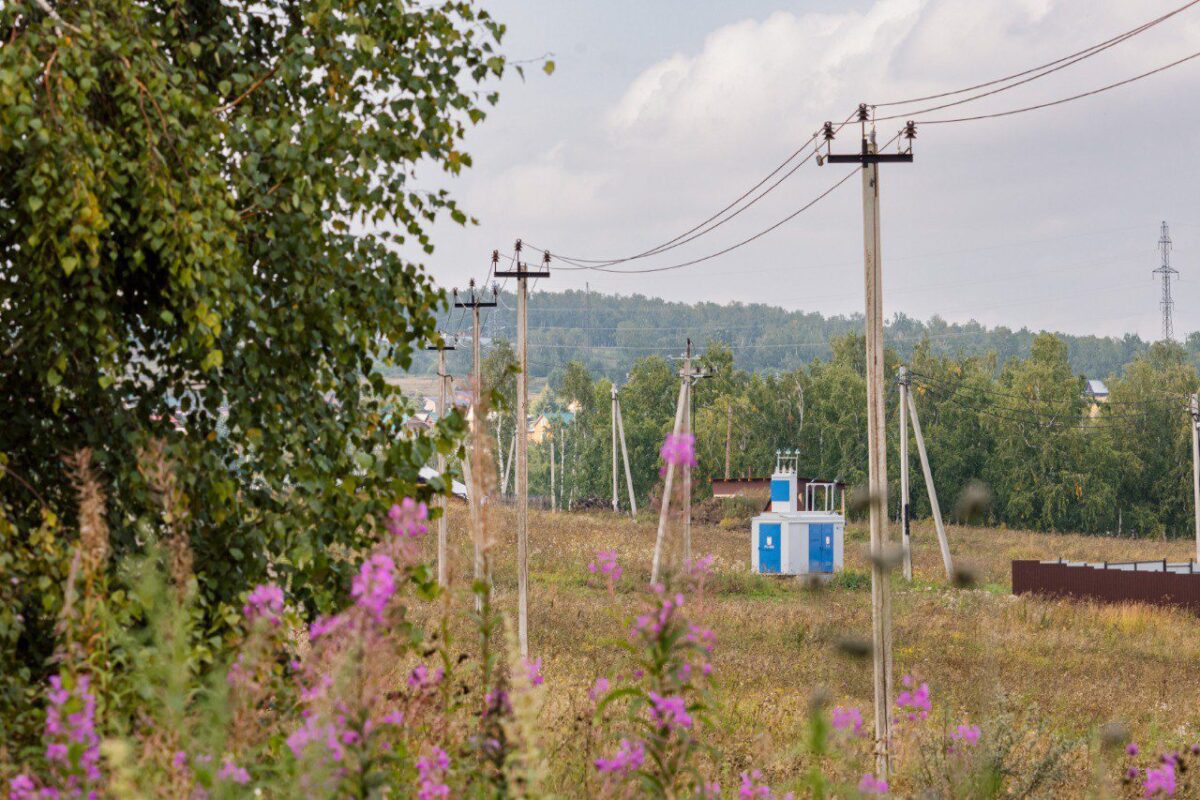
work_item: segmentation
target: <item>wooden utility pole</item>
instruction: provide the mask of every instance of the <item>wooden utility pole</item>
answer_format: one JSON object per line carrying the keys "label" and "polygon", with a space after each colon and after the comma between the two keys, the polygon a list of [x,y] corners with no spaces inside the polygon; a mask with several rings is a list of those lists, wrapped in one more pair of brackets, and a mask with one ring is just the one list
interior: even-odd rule
{"label": "wooden utility pole", "polygon": [[[437,549],[437,574],[439,586],[448,586],[448,560],[447,503],[446,496],[444,492],[437,500],[441,513],[438,520]],[[438,375],[440,379],[440,393],[437,413],[439,422],[445,418],[448,390],[451,377],[446,370],[446,351],[457,349],[452,345],[447,345],[439,333],[439,344],[425,348],[428,350],[436,350],[438,354]],[[446,475],[446,456],[439,450],[437,457],[437,469],[440,475]]]}
{"label": "wooden utility pole", "polygon": [[555,445],[551,429],[549,437],[550,473],[550,485],[551,507],[551,511],[557,511],[557,498],[555,492]]}
{"label": "wooden utility pole", "polygon": [[621,447],[629,501],[630,505],[631,516],[636,520],[637,512],[636,497],[635,497],[625,434],[623,426],[623,416],[619,397],[618,395],[616,409],[616,418]]}
{"label": "wooden utility pole", "polygon": [[521,240],[516,241],[513,269],[505,271],[495,270],[496,278],[512,277],[517,279],[517,325],[518,355],[520,374],[517,385],[516,437],[517,547],[518,587],[518,637],[521,657],[528,657],[528,469],[527,457],[528,435],[528,383],[527,322],[528,278],[549,278],[550,252],[544,253],[541,269],[529,270],[526,264],[520,260],[522,245]]}
{"label": "wooden utility pole", "polygon": [[619,511],[618,486],[618,428],[617,419],[618,397],[615,381],[611,386],[611,461],[612,493],[611,498],[612,509],[614,513]]}
{"label": "wooden utility pole", "polygon": [[[474,280],[469,282],[469,300],[459,300],[457,289],[453,291],[455,308],[470,308],[472,312],[472,381],[471,406],[472,428],[482,424],[482,369],[480,339],[480,309],[497,305],[498,290],[493,286],[491,301],[483,300],[477,292]],[[475,488],[469,466],[465,471],[468,482],[468,494],[471,520],[473,528],[474,556],[474,578],[476,582],[485,581],[490,585],[490,576],[484,575],[484,557],[481,540],[481,498]],[[475,600],[476,611],[482,610],[482,598],[476,593]],[[493,251],[493,266],[498,260],[498,253]],[[479,475],[479,485],[483,486],[483,478]]]}
{"label": "wooden utility pole", "polygon": [[1190,412],[1192,420],[1193,487],[1194,512],[1195,516],[1196,560],[1200,562],[1200,395],[1192,394],[1190,404]]}
{"label": "wooden utility pole", "polygon": [[951,555],[941,513],[940,506],[933,480],[915,401],[910,391],[907,397],[909,412],[911,416],[921,465],[937,533],[941,552],[948,581],[952,580],[954,572]]}
{"label": "wooden utility pole", "polygon": [[910,388],[907,367],[900,366],[897,381],[899,392],[899,428],[900,488],[901,493],[900,516],[902,530],[903,562],[904,578],[911,583],[913,577],[911,543],[911,520],[909,474],[908,432],[907,419],[907,400]]}
{"label": "wooden utility pole", "polygon": [[732,400],[727,400],[727,425],[725,447],[725,457],[724,478],[726,481],[730,480],[731,468],[731,445],[733,421],[733,415]]}
{"label": "wooden utility pole", "polygon": [[[880,778],[887,779],[890,774],[892,675],[891,602],[885,551],[888,542],[887,519],[887,486],[885,416],[885,392],[880,221],[878,164],[882,162],[912,162],[912,153],[878,154],[873,131],[868,135],[865,128],[871,114],[865,103],[859,109],[859,120],[864,127],[860,154],[830,155],[818,162],[860,164],[862,172],[864,236],[865,322],[868,438],[869,450],[868,480],[872,577],[873,659],[876,772]],[[833,126],[828,122],[825,127],[826,142],[833,140]]]}

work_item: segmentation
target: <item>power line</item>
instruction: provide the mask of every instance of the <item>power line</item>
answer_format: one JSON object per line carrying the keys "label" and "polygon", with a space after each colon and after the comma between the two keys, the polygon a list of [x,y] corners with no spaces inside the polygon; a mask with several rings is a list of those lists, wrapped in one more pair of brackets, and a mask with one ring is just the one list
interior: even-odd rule
{"label": "power line", "polygon": [[923,125],[958,123],[1004,117],[1060,105],[1102,93],[1160,73],[1200,57],[1200,50],[1189,55],[1144,73],[1088,91],[1055,100],[1033,105],[997,112],[964,117],[930,120],[918,120],[916,124]]}
{"label": "power line", "polygon": [[[676,237],[655,247],[632,256],[613,259],[598,259],[575,256],[554,255],[556,259],[583,268],[587,265],[600,265],[609,266],[662,253],[698,238],[734,218],[768,194],[794,173],[815,154],[815,150],[777,181],[743,207],[735,211],[732,215],[709,226],[739,204],[765,184],[814,143],[824,130],[818,130],[803,144],[778,165],[761,180],[719,211]],[[834,129],[839,131],[855,116],[851,114]],[[527,243],[530,248],[545,253],[550,252],[545,249]]]}
{"label": "power line", "polygon": [[1029,78],[999,89],[954,103],[922,111],[876,119],[878,121],[921,113],[963,103],[1020,85],[1067,67],[1110,48],[1146,31],[1197,4],[1200,0],[1190,1],[1159,17],[1097,44],[1047,63],[1016,73],[961,89],[913,98],[872,104],[876,108],[888,107],[911,104],[950,97],[1033,75]]}

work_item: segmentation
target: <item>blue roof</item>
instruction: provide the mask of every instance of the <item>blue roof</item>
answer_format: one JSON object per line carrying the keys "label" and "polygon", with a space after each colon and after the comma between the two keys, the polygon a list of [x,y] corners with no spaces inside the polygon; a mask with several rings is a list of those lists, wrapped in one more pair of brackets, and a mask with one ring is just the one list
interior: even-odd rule
{"label": "blue roof", "polygon": [[1103,381],[1090,379],[1087,382],[1087,392],[1094,396],[1106,396],[1110,393]]}

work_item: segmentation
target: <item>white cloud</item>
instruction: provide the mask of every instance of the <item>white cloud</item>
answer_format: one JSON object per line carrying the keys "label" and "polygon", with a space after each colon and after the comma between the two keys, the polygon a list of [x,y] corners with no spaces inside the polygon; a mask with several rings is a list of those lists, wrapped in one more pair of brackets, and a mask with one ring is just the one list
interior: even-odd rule
{"label": "white cloud", "polygon": [[[940,92],[995,78],[1082,49],[1166,11],[1178,0],[878,0],[862,11],[835,13],[778,12],[712,29],[697,47],[658,53],[622,87],[596,80],[573,107],[595,109],[586,114],[542,114],[524,131],[526,142],[556,141],[522,160],[480,167],[471,177],[468,207],[485,225],[459,236],[450,251],[458,264],[516,235],[578,256],[617,256],[666,241],[717,210],[756,181],[828,119],[839,121],[859,103]],[[991,123],[923,128],[917,144],[918,166],[890,171],[885,180],[887,280],[929,287],[948,275],[958,280],[948,292],[896,293],[903,304],[888,307],[922,316],[955,309],[1009,323],[1122,330],[1132,310],[1128,296],[1102,295],[1083,303],[1048,303],[1036,298],[1063,288],[1046,277],[975,287],[962,276],[1060,268],[1098,256],[1127,254],[1156,239],[1158,219],[1196,219],[1200,210],[1189,187],[1200,177],[1193,160],[1178,157],[1200,115],[1185,99],[1200,82],[1200,61],[1141,83],[1058,109]],[[591,282],[604,290],[645,291],[692,299],[811,303],[804,281],[813,280],[818,266],[852,264],[859,256],[861,229],[853,183],[809,213],[748,247],[691,270],[633,277],[562,273],[555,289]],[[1200,47],[1200,8],[1054,76],[946,113],[992,111],[1073,94],[1164,64]],[[712,252],[772,224],[823,190],[836,175],[806,165],[804,171],[738,219],[703,239],[644,265],[655,266]],[[825,312],[855,310],[861,285],[853,268],[821,271],[821,296],[842,292],[848,301],[807,307]],[[1149,266],[1133,257],[1069,275],[1090,285],[1120,285]],[[1064,239],[1028,248],[971,249],[1041,236]],[[960,251],[954,258],[914,258],[913,253]],[[1200,299],[1195,297],[1195,320],[1200,327]]]}

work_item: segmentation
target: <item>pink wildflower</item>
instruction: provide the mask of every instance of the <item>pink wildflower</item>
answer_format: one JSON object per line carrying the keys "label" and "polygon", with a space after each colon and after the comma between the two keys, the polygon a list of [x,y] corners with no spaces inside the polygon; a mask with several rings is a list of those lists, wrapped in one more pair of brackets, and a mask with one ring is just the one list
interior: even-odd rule
{"label": "pink wildflower", "polygon": [[645,751],[644,744],[639,740],[621,739],[617,753],[611,759],[597,758],[594,763],[599,772],[607,774],[625,774],[639,769],[645,760]]}
{"label": "pink wildflower", "polygon": [[273,584],[260,584],[250,593],[242,610],[244,616],[250,623],[258,619],[264,619],[273,625],[279,625],[284,606],[284,595],[281,588]]}
{"label": "pink wildflower", "polygon": [[899,693],[896,700],[897,705],[900,711],[905,714],[910,721],[927,718],[929,712],[932,708],[929,695],[929,688],[927,683],[922,683],[915,689],[911,688],[914,682],[912,675],[906,675],[903,680],[903,685],[909,687]]}
{"label": "pink wildflower", "polygon": [[687,433],[668,434],[660,450],[660,454],[664,462],[668,464],[694,466],[698,464],[695,454],[695,438],[693,434]]}
{"label": "pink wildflower", "polygon": [[1139,746],[1135,743],[1132,742],[1127,745],[1126,749],[1126,753],[1130,756],[1137,756],[1140,751]]}
{"label": "pink wildflower", "polygon": [[1144,794],[1145,798],[1164,797],[1169,797],[1173,795],[1176,789],[1176,783],[1175,768],[1173,762],[1165,761],[1159,768],[1147,769],[1144,784]]}
{"label": "pink wildflower", "polygon": [[589,691],[589,696],[592,701],[597,701],[609,691],[610,683],[608,679],[604,677],[598,677]]}
{"label": "pink wildflower", "polygon": [[343,627],[350,620],[344,614],[335,614],[326,616],[320,617],[312,622],[309,629],[309,636],[310,640],[315,641],[332,633]]}
{"label": "pink wildflower", "polygon": [[224,762],[217,775],[218,779],[229,780],[239,785],[244,785],[248,783],[250,779],[248,772],[243,768],[236,765],[231,759],[227,758]]}
{"label": "pink wildflower", "polygon": [[542,667],[542,659],[540,658],[531,660],[526,658],[522,660],[525,672],[531,686],[535,687],[540,685],[545,681],[541,671]]}
{"label": "pink wildflower", "polygon": [[384,610],[395,590],[395,563],[388,555],[376,553],[361,565],[359,574],[352,580],[351,596],[360,607],[370,612],[377,622],[382,622]]}
{"label": "pink wildflower", "polygon": [[863,720],[862,715],[859,709],[855,707],[845,708],[838,706],[833,709],[831,717],[832,724],[835,729],[840,731],[851,730],[854,735],[862,735]]}
{"label": "pink wildflower", "polygon": [[955,731],[951,733],[951,739],[958,743],[968,747],[972,747],[978,743],[981,735],[981,731],[978,725],[960,724]]}
{"label": "pink wildflower", "polygon": [[741,783],[738,796],[739,800],[754,800],[754,798],[771,798],[771,790],[769,785],[760,782],[763,775],[760,770],[754,770],[751,772],[745,772],[741,773]]}
{"label": "pink wildflower", "polygon": [[651,702],[649,713],[654,724],[672,730],[681,730],[691,727],[693,721],[686,709],[686,702],[682,696],[663,696],[653,692],[648,692],[648,696]]}
{"label": "pink wildflower", "polygon": [[444,669],[440,667],[434,670],[429,670],[425,664],[418,664],[410,673],[407,683],[410,688],[421,690],[425,690],[433,687],[441,683],[445,675]]}
{"label": "pink wildflower", "polygon": [[419,758],[416,763],[418,774],[418,800],[436,800],[450,797],[450,789],[445,780],[450,761],[448,754],[439,748],[433,747],[430,755]]}
{"label": "pink wildflower", "polygon": [[880,795],[887,794],[889,790],[888,784],[885,780],[876,778],[873,774],[868,773],[863,775],[858,785],[859,792],[866,794],[876,794]]}
{"label": "pink wildflower", "polygon": [[603,574],[606,578],[610,595],[613,591],[615,584],[620,578],[623,572],[622,568],[617,564],[617,552],[613,550],[598,551],[595,559],[588,564],[588,570],[593,574]]}
{"label": "pink wildflower", "polygon": [[394,536],[405,538],[415,538],[427,532],[428,509],[425,503],[418,503],[410,497],[405,497],[400,504],[393,505],[389,511],[387,527]]}
{"label": "pink wildflower", "polygon": [[45,726],[46,758],[51,762],[52,776],[57,787],[44,789],[43,796],[57,796],[57,790],[63,790],[73,795],[80,796],[87,794],[84,790],[101,782],[99,736],[95,729],[96,700],[90,689],[90,681],[87,675],[77,677],[73,686],[65,685],[60,675],[50,677],[49,704]]}
{"label": "pink wildflower", "polygon": [[9,800],[36,800],[38,793],[33,779],[28,774],[18,774],[9,782]]}

